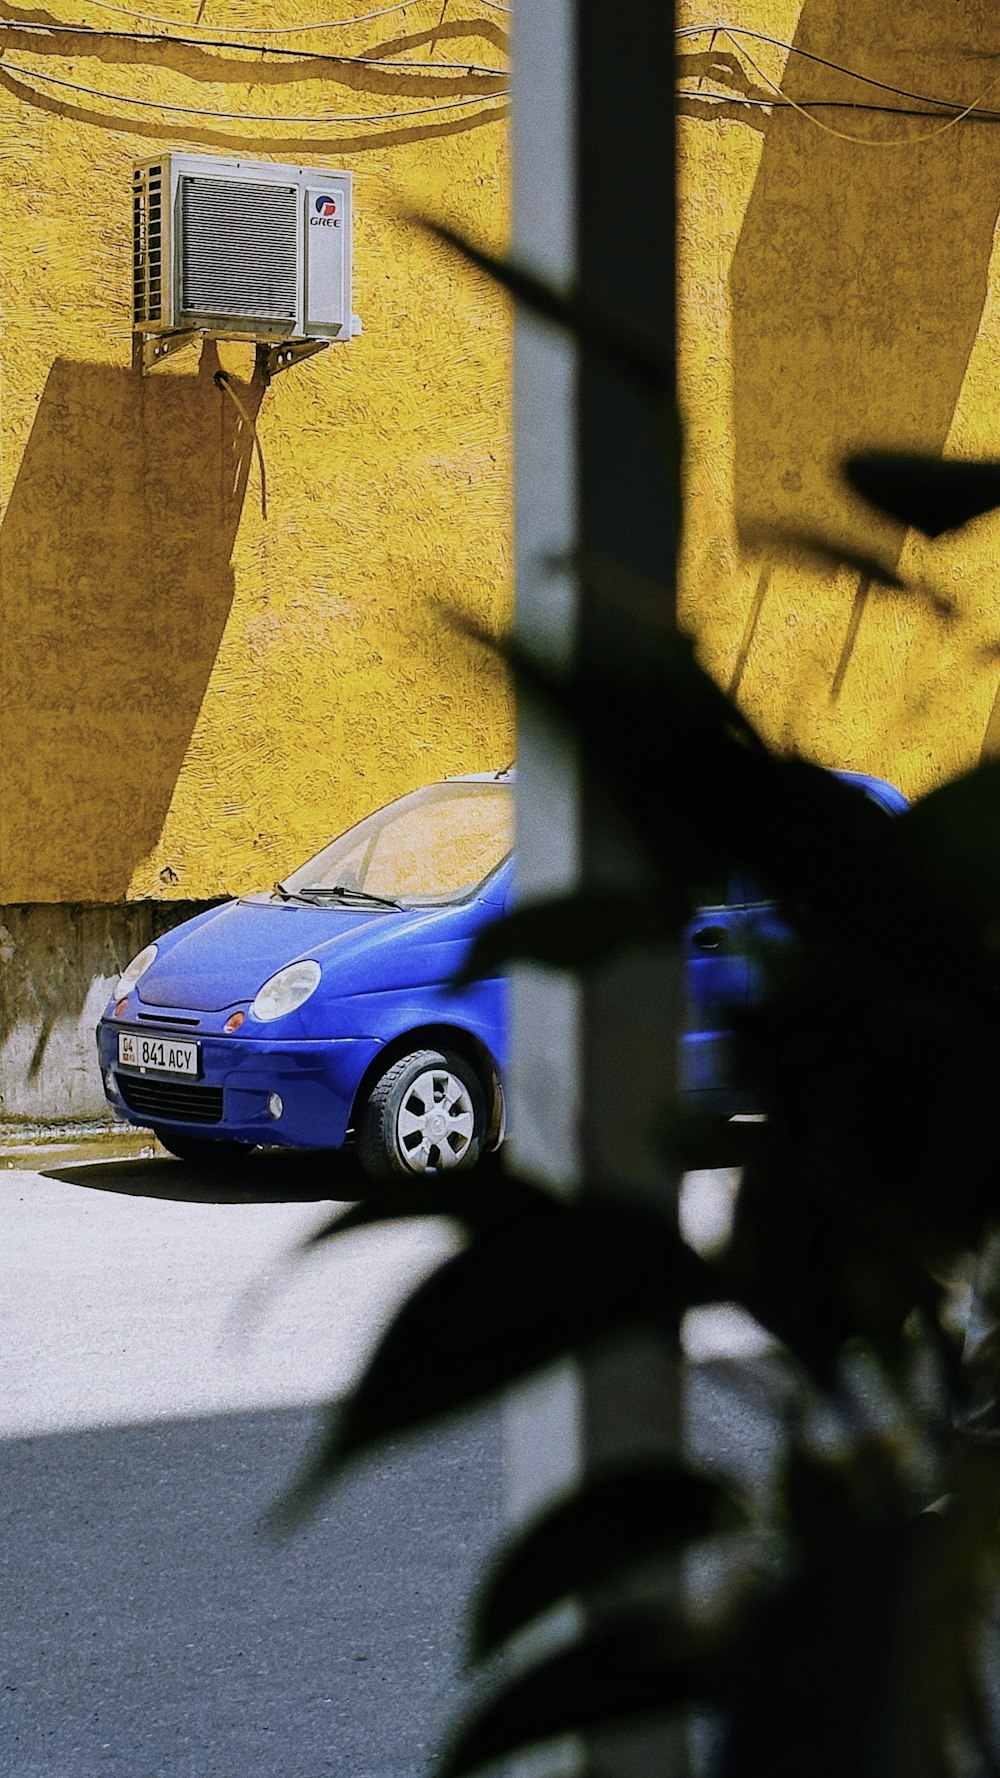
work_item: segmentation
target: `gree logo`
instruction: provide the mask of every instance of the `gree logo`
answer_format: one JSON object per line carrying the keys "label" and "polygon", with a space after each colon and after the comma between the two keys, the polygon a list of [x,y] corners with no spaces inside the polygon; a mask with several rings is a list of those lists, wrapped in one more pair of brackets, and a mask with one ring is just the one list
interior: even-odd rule
{"label": "gree logo", "polygon": [[340,219],[337,213],[338,205],[335,197],[328,194],[321,194],[315,198],[314,207],[316,214],[310,217],[310,227],[340,228],[341,224]]}

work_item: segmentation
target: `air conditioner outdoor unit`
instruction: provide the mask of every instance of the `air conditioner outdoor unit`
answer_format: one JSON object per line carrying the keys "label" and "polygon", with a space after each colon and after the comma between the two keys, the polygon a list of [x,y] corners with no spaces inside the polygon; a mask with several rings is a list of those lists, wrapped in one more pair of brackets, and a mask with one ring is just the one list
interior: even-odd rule
{"label": "air conditioner outdoor unit", "polygon": [[135,166],[133,181],[134,229],[134,330],[148,336],[201,334],[217,338],[248,339],[272,344],[345,341],[362,329],[352,310],[352,177],[351,173],[199,155],[168,154]]}

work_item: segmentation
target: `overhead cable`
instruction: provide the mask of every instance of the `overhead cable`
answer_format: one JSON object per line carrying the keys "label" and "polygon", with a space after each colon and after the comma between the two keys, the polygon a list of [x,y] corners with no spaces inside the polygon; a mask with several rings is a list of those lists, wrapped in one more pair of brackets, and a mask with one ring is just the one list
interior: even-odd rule
{"label": "overhead cable", "polygon": [[[977,106],[966,107],[965,101],[951,100],[924,94],[883,81],[806,49],[800,46],[748,28],[715,22],[678,27],[675,35],[679,40],[708,35],[714,39],[720,33],[726,34],[731,40],[745,38],[764,43],[872,87],[942,109],[967,112]],[[827,103],[824,101],[811,101],[808,103]],[[786,97],[786,103],[795,103]]]}
{"label": "overhead cable", "polygon": [[151,32],[138,32],[121,29],[102,29],[81,25],[53,25],[0,19],[0,30],[41,35],[47,37],[70,35],[102,41],[109,40],[147,43],[151,45],[176,45],[201,49],[231,49],[245,55],[254,54],[398,70],[415,69],[419,71],[454,72],[485,77],[509,78],[509,70],[463,61],[440,60],[424,61],[387,57],[376,57],[290,48],[274,45],[258,45],[214,39],[197,39]]}
{"label": "overhead cable", "polygon": [[[395,4],[349,18],[323,20],[300,24],[269,27],[232,25],[224,28],[233,35],[282,36],[300,33],[347,28],[410,10],[419,0],[396,0]],[[150,14],[132,6],[115,4],[115,0],[88,0],[88,4],[110,12],[173,28],[206,30],[220,28],[216,26],[203,26],[197,21],[187,21]],[[511,9],[497,0],[479,0],[479,3],[495,11],[507,12]]]}
{"label": "overhead cable", "polygon": [[394,112],[356,114],[284,115],[230,112],[150,100],[90,87],[13,63],[6,56],[0,56],[0,76],[5,72],[27,83],[35,81],[80,93],[99,100],[163,112],[176,113],[225,121],[264,123],[280,126],[295,124],[380,126],[412,118],[471,106],[493,106],[495,101],[507,97],[510,89],[502,89],[487,93]]}
{"label": "overhead cable", "polygon": [[[715,101],[722,104],[767,111],[798,108],[786,98],[753,96],[700,88],[696,90],[680,89],[679,98],[694,101]],[[810,110],[825,109],[858,111],[876,115],[904,117],[917,119],[937,115],[924,109],[918,110],[910,108],[839,100],[809,99],[801,101],[801,106]],[[975,111],[974,120],[992,123],[1000,123],[1000,111],[983,109]]]}
{"label": "overhead cable", "polygon": [[993,80],[973,102],[935,127],[920,134],[883,138],[868,137],[844,131],[826,123],[793,98],[767,75],[754,60],[745,46],[730,34],[727,27],[721,25],[719,33],[727,36],[757,75],[789,106],[798,112],[816,128],[828,135],[844,142],[867,147],[887,148],[901,146],[915,146],[942,135],[980,108],[983,102],[1000,84],[1000,73]]}

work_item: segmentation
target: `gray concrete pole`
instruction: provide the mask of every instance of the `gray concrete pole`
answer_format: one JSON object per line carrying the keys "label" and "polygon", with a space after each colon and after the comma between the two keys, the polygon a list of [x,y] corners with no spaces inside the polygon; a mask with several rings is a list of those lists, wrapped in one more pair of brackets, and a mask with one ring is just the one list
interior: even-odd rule
{"label": "gray concrete pole", "polygon": [[[675,322],[674,257],[673,12],[660,0],[519,0],[514,26],[514,256],[659,346],[665,362],[673,363]],[[578,565],[596,558],[611,561],[637,582],[660,587],[663,621],[672,622],[678,473],[641,404],[594,355],[520,314],[515,327],[516,631],[554,666],[629,654],[628,620],[609,613]],[[561,1192],[578,1193],[595,1177],[622,1194],[670,1206],[677,1187],[654,1139],[655,1124],[673,1085],[679,1016],[679,969],[675,956],[635,953],[577,983],[536,967],[515,972],[511,1117],[513,1162]],[[637,1344],[622,1354],[576,1370],[566,1367],[511,1401],[507,1417],[509,1511],[516,1520],[606,1459],[678,1446],[680,1439],[680,1357]],[[620,888],[639,879],[643,865],[596,784],[587,745],[567,745],[536,706],[524,703],[519,713],[517,818],[520,897],[526,900],[585,885]],[[658,1732],[629,1742],[629,1769],[638,1778],[683,1766],[681,1743]],[[658,761],[635,760],[655,796]]]}

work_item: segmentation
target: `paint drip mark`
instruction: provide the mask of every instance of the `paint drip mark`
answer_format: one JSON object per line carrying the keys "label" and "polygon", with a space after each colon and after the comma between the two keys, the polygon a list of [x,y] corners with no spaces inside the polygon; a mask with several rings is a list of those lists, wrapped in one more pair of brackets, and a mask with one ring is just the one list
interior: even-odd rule
{"label": "paint drip mark", "polygon": [[733,668],[728,687],[728,694],[731,699],[735,699],[739,691],[749,655],[754,639],[770,583],[771,573],[770,568],[764,568],[758,579],[736,661]]}
{"label": "paint drip mark", "polygon": [[1000,682],[998,682],[983,739],[980,756],[982,761],[1000,757]]}
{"label": "paint drip mark", "polygon": [[830,686],[829,696],[831,703],[838,700],[855,648],[859,631],[872,586],[871,576],[862,576],[855,591],[849,620],[840,656]]}
{"label": "paint drip mark", "polygon": [[449,0],[442,0],[440,15],[434,31],[434,34],[429,46],[429,56],[433,59],[440,36],[440,33],[445,20],[449,4]]}

